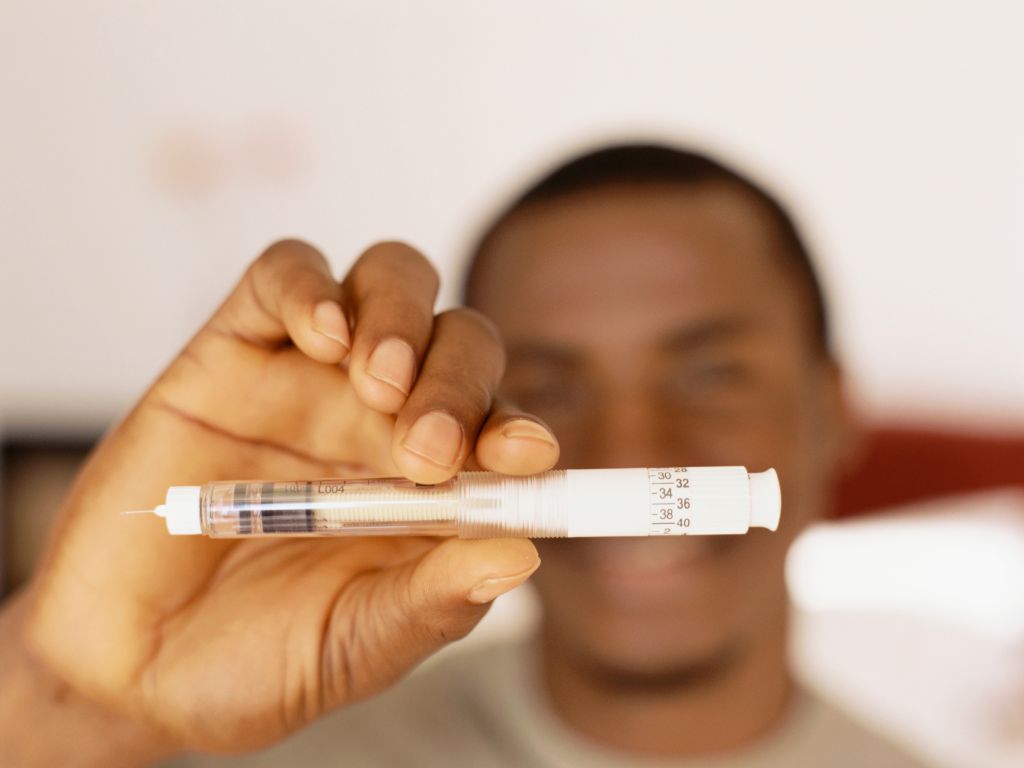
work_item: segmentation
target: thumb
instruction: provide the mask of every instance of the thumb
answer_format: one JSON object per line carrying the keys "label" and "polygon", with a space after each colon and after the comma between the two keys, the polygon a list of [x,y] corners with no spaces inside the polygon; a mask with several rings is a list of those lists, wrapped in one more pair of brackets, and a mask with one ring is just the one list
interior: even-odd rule
{"label": "thumb", "polygon": [[494,599],[525,582],[541,564],[534,544],[528,539],[492,539],[468,540],[448,539],[411,562],[367,575],[353,583],[334,607],[325,640],[322,681],[327,688],[325,699],[328,707],[342,706],[374,693],[395,682],[418,663],[447,644],[463,637],[482,619]]}

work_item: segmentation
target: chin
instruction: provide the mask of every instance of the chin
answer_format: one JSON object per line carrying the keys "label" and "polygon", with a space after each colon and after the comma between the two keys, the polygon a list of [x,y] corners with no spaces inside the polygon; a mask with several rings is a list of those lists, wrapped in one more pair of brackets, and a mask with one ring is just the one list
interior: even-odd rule
{"label": "chin", "polygon": [[578,662],[618,674],[650,677],[717,664],[733,654],[742,634],[743,614],[732,562],[735,539],[727,537],[690,538],[684,541],[652,539],[558,542],[540,549],[545,565],[536,579],[544,606],[545,637]]}
{"label": "chin", "polygon": [[[723,657],[731,654],[739,633],[719,617],[702,616],[700,611],[674,610],[667,605],[662,611],[642,612],[595,611],[592,622],[577,624],[563,640],[573,645],[579,658],[602,668],[645,677],[716,663]],[[584,634],[577,631],[589,624],[589,628]]]}

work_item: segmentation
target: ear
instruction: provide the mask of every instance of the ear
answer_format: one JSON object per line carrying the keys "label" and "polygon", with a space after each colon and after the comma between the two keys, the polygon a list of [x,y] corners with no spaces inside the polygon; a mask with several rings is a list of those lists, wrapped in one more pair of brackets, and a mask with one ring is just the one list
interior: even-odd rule
{"label": "ear", "polygon": [[831,357],[822,361],[820,374],[823,396],[821,402],[821,448],[828,452],[829,464],[839,473],[848,469],[860,459],[864,448],[865,434],[863,423],[852,406],[842,368],[836,360]]}

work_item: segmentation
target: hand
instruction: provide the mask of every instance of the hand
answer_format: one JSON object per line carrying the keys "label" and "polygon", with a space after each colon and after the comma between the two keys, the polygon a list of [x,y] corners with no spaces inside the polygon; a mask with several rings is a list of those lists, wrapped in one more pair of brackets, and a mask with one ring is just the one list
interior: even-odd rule
{"label": "hand", "polygon": [[433,316],[438,277],[426,259],[404,244],[375,245],[361,257],[341,284],[334,281],[322,256],[307,244],[290,241],[273,246],[252,265],[237,287],[121,425],[104,439],[73,486],[35,582],[26,634],[31,651],[73,689],[164,738],[168,750],[240,751],[271,744],[324,713],[379,691],[446,643],[463,636],[482,618],[491,599],[523,582],[540,563],[529,540],[444,540],[421,538],[230,540],[169,536],[158,518],[119,516],[122,510],[157,505],[170,485],[198,484],[215,479],[290,479],[401,474],[425,484],[444,481],[473,457],[481,467],[515,475],[544,471],[558,460],[557,442],[537,419],[493,402],[503,370],[504,349],[488,321],[464,308]]}

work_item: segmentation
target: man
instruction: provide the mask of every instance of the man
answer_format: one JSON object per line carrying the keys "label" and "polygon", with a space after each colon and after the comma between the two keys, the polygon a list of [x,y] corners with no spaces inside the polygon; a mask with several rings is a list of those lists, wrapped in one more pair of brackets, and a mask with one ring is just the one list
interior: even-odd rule
{"label": "man", "polygon": [[[536,542],[544,563],[535,578],[544,611],[540,636],[527,647],[497,648],[450,660],[374,699],[333,716],[239,765],[453,765],[910,766],[912,761],[797,687],[786,668],[785,552],[798,531],[823,512],[852,438],[820,290],[794,226],[778,204],[760,188],[708,158],[663,147],[622,146],[584,155],[547,176],[502,214],[480,240],[466,282],[466,301],[491,319],[505,340],[507,373],[485,325],[471,313],[426,320],[421,309],[435,288],[414,258],[368,259],[356,266],[337,298],[356,334],[353,342],[314,260],[296,274],[292,258],[274,259],[224,306],[212,327],[164,377],[121,433],[190,430],[259,452],[242,473],[215,452],[183,468],[174,483],[224,476],[307,476],[315,466],[372,471],[389,467],[427,483],[446,478],[473,453],[482,466],[519,474],[545,469],[560,454],[565,467],[732,465],[778,469],[783,487],[783,524],[776,534],[756,530],[743,537]],[[472,627],[489,600],[529,577],[537,563],[526,542],[482,542],[477,553],[417,541],[266,544],[257,549],[194,550],[207,572],[169,596],[166,577],[128,609],[107,613],[116,630],[98,633],[115,647],[134,642],[131,658],[99,673],[89,671],[56,636],[76,608],[88,623],[88,606],[77,608],[60,571],[86,573],[85,556],[61,555],[64,534],[37,588],[28,629],[30,653],[105,713],[117,710],[116,726],[142,762],[184,747],[229,751],[274,743],[330,708],[346,705],[393,682],[421,656]],[[295,345],[280,362],[261,357],[223,376],[267,375],[245,401],[217,399],[218,377],[200,378],[227,344],[276,347],[289,336]],[[322,416],[294,403],[341,385],[307,368],[304,376],[277,377],[277,366],[338,362],[351,344],[348,390],[372,411],[336,408]],[[290,404],[255,434],[239,435],[255,403]],[[343,597],[323,620],[323,600],[292,602],[299,595],[336,589],[340,573]],[[117,629],[147,626],[141,612],[161,628],[146,644]],[[143,715],[125,719],[126,703],[141,686]],[[334,435],[359,433],[359,447],[334,451]],[[111,474],[120,458],[108,446],[97,475]],[[306,630],[317,616],[327,623],[326,642]],[[154,447],[135,461],[175,461]],[[147,406],[175,424],[147,423]],[[281,716],[267,714],[272,702],[284,700]],[[239,572],[261,587],[245,592]],[[380,413],[398,413],[394,423],[379,422]],[[88,473],[83,486],[105,488]]]}

